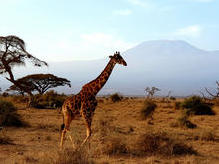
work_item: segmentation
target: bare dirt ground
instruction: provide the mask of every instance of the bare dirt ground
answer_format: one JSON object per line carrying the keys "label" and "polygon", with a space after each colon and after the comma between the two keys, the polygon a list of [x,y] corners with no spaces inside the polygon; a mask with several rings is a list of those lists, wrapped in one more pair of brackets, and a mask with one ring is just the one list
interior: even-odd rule
{"label": "bare dirt ground", "polygon": [[[194,129],[189,129],[173,126],[180,114],[180,110],[175,110],[173,106],[174,102],[168,103],[162,103],[160,100],[156,99],[158,107],[154,113],[153,119],[149,124],[147,120],[141,120],[139,116],[143,103],[144,99],[140,98],[127,98],[119,102],[113,103],[109,100],[101,98],[96,109],[92,125],[93,132],[90,141],[82,149],[78,158],[87,159],[84,163],[100,163],[104,164],[119,163],[135,163],[139,164],[148,163],[175,163],[173,164],[187,163],[215,164],[219,163],[219,107],[214,107],[215,116],[192,116],[190,120],[198,126]],[[29,127],[14,128],[16,127],[5,127],[0,133],[8,138],[9,143],[5,144],[0,144],[0,163],[75,163],[65,159],[72,156],[64,153],[68,153],[73,150],[73,145],[68,135],[64,144],[64,150],[60,151],[59,147],[60,137],[59,128],[62,123],[62,114],[57,110],[33,109],[22,109],[22,105],[19,105],[18,113],[22,116],[22,119],[28,123]],[[146,155],[142,156],[136,155],[138,137],[149,131],[162,131],[172,136],[181,143],[191,146],[197,153],[192,155],[177,155],[168,156],[156,154]],[[74,140],[74,145],[78,145],[82,142],[86,135],[86,131],[83,118],[72,121],[71,130],[68,134],[70,134]],[[116,152],[111,152],[112,144],[116,142],[120,147],[114,148]]]}

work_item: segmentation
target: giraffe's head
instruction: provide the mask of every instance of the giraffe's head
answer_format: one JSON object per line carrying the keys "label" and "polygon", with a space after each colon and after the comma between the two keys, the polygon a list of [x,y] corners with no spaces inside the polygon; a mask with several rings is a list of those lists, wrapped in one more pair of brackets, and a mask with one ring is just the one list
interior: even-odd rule
{"label": "giraffe's head", "polygon": [[122,65],[127,66],[127,64],[125,60],[124,60],[120,54],[120,52],[116,52],[116,54],[115,52],[113,56],[109,56],[114,62]]}

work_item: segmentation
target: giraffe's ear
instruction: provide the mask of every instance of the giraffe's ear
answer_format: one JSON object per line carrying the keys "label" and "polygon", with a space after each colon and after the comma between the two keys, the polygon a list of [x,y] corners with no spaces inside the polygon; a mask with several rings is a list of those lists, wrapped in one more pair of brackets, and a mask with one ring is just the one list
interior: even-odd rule
{"label": "giraffe's ear", "polygon": [[110,59],[114,57],[110,55],[109,57]]}

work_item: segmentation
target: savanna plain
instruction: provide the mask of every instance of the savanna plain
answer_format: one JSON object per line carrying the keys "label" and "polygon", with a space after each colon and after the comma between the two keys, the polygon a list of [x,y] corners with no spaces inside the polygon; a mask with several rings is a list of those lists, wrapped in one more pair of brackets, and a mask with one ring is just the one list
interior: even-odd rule
{"label": "savanna plain", "polygon": [[[180,108],[180,103],[184,102],[186,98],[155,98],[148,100],[143,97],[124,97],[115,102],[109,97],[98,97],[98,105],[95,112],[92,124],[92,135],[89,141],[81,147],[77,148],[86,136],[86,128],[83,118],[77,118],[72,121],[70,130],[67,134],[63,149],[61,151],[59,146],[60,140],[60,125],[63,123],[60,108],[52,109],[25,108],[26,104],[20,100],[17,96],[8,96],[2,97],[2,101],[7,101],[13,103],[16,108],[16,113],[24,124],[21,126],[2,126],[0,130],[0,163],[43,163],[48,164],[52,163],[63,164],[77,163],[84,164],[88,163],[95,164],[127,163],[134,164],[168,163],[179,164],[215,164],[219,163],[219,106],[215,99],[208,102],[214,112],[214,115],[196,115],[192,114],[187,117],[184,110]],[[155,105],[153,109],[144,115],[145,101],[152,101]]]}

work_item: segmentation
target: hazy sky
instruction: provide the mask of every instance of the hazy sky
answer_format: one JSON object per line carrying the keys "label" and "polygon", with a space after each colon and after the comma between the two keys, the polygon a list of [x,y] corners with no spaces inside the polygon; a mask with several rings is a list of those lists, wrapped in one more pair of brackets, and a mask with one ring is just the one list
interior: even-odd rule
{"label": "hazy sky", "polygon": [[219,50],[219,0],[0,0],[0,35],[17,35],[26,41],[29,52],[41,59],[48,61],[65,61],[77,59],[93,59],[102,58],[112,53],[117,50],[123,51],[143,41],[159,39],[181,39],[187,41],[199,48],[210,50]]}

